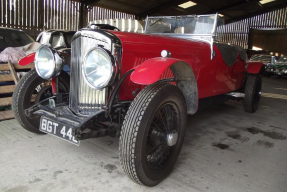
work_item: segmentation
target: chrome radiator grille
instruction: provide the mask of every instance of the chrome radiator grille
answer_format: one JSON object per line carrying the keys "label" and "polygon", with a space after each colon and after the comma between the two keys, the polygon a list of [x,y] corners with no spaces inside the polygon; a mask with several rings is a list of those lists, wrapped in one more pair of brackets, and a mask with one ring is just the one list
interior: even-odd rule
{"label": "chrome radiator grille", "polygon": [[90,115],[94,113],[99,109],[103,107],[106,103],[108,94],[107,89],[99,90],[92,88],[86,83],[82,74],[82,66],[84,62],[84,59],[88,51],[96,47],[99,45],[104,48],[110,50],[111,48],[111,42],[107,39],[101,37],[101,34],[95,33],[91,33],[87,32],[86,34],[82,32],[77,32],[80,33],[78,37],[73,40],[71,46],[72,47],[71,54],[71,63],[70,98],[70,108],[76,113],[80,113],[84,115]]}

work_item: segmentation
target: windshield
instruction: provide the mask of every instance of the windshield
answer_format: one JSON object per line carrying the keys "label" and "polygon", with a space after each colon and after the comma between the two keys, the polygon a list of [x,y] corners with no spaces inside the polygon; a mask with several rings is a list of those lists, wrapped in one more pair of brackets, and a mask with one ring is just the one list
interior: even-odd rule
{"label": "windshield", "polygon": [[0,29],[0,51],[3,51],[5,48],[10,47],[18,47],[26,45],[33,42],[35,41],[29,36],[25,33],[21,31],[6,29]]}
{"label": "windshield", "polygon": [[146,33],[161,33],[182,34],[205,35],[211,35],[214,33],[216,20],[215,22],[216,15],[194,15],[192,16],[173,16],[155,17],[151,17],[147,18],[146,27]]}

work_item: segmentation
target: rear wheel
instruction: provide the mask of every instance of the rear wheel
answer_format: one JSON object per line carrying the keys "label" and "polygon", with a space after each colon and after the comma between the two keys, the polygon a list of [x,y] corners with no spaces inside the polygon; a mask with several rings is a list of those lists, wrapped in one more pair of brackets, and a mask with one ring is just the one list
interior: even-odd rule
{"label": "rear wheel", "polygon": [[[41,78],[37,73],[35,69],[30,70],[24,77],[20,79],[14,91],[12,98],[12,106],[14,115],[16,119],[21,125],[22,127],[31,132],[36,133],[43,134],[43,132],[39,131],[40,117],[34,117],[31,119],[26,116],[24,111],[28,108],[37,103],[43,100],[52,96],[52,89],[50,81]],[[60,72],[62,73],[58,76],[59,80],[59,88],[60,92],[69,92],[69,75],[64,72]]]}
{"label": "rear wheel", "polygon": [[148,86],[140,92],[132,103],[128,111],[123,124],[120,137],[120,158],[123,169],[130,178],[137,183],[149,186],[153,186],[156,185],[169,175],[177,159],[181,149],[186,128],[186,108],[184,96],[178,87],[167,83],[156,83]]}
{"label": "rear wheel", "polygon": [[249,74],[247,77],[246,81],[245,90],[244,107],[246,112],[253,113],[257,110],[261,96],[262,80],[260,75],[258,74]]}

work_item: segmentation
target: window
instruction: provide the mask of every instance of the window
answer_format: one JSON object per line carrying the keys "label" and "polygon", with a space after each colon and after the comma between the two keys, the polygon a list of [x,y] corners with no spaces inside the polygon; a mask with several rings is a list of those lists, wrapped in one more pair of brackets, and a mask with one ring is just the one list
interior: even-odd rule
{"label": "window", "polygon": [[35,41],[25,33],[21,31],[12,30],[8,29],[0,29],[0,51],[1,51],[8,47],[18,47],[26,45],[33,42]]}

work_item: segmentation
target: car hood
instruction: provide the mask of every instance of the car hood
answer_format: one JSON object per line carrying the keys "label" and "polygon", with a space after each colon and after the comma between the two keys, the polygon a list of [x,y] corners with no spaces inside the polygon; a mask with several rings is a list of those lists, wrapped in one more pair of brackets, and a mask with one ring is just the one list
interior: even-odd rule
{"label": "car hood", "polygon": [[186,39],[175,37],[159,35],[147,34],[133,33],[125,32],[113,31],[109,31],[118,37],[121,41],[123,45],[124,46],[128,44],[147,45],[161,45],[171,47],[169,46],[176,47],[181,47],[181,48],[185,47],[190,49],[192,47],[193,49],[198,48],[202,48],[208,44],[207,42],[195,39]]}

